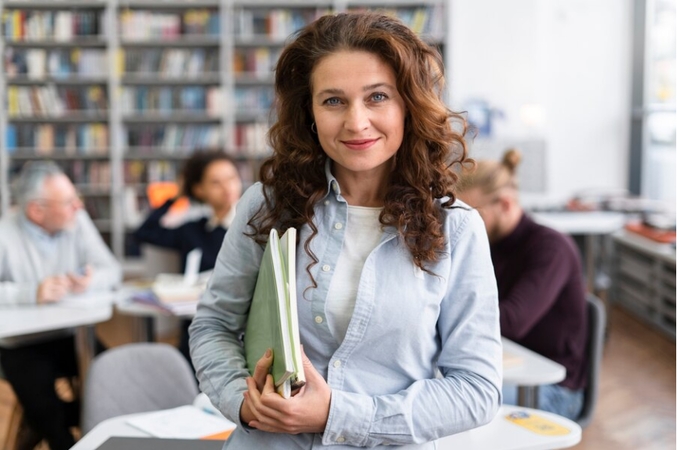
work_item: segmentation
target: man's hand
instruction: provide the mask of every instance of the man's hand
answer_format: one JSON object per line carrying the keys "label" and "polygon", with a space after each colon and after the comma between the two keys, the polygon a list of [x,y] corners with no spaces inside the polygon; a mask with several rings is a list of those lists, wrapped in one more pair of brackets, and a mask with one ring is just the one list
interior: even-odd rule
{"label": "man's hand", "polygon": [[71,287],[71,282],[67,276],[60,275],[45,278],[38,287],[37,292],[37,303],[40,304],[57,302],[63,298],[69,291]]}
{"label": "man's hand", "polygon": [[68,277],[71,291],[75,293],[80,293],[85,291],[88,287],[91,281],[93,271],[90,265],[86,265],[83,270],[81,274],[68,273]]}

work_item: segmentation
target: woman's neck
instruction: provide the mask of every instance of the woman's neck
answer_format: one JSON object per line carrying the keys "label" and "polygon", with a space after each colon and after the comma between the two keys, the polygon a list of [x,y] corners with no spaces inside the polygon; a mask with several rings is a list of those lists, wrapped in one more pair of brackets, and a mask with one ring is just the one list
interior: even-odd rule
{"label": "woman's neck", "polygon": [[388,183],[388,175],[381,173],[368,174],[366,173],[343,173],[339,170],[334,174],[339,183],[342,195],[350,205],[356,206],[375,207],[379,207],[384,206]]}
{"label": "woman's neck", "polygon": [[231,207],[232,206],[216,209],[212,206],[213,212],[213,216],[220,222],[227,216],[230,211]]}

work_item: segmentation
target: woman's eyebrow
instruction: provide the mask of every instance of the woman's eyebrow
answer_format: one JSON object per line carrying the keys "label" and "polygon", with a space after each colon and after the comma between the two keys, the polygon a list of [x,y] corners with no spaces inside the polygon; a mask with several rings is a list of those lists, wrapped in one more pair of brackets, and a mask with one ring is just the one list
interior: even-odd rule
{"label": "woman's eyebrow", "polygon": [[[395,89],[395,87],[387,83],[383,82],[373,84],[369,85],[363,87],[362,90],[366,92],[375,89],[382,87],[386,87],[391,89]],[[343,95],[344,93],[343,89],[333,88],[327,88],[317,93],[316,95]]]}

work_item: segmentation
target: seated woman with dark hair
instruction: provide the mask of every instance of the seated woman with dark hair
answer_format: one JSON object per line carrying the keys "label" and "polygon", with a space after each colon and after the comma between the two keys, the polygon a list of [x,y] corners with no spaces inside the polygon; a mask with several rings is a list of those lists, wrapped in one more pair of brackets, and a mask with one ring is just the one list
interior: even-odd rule
{"label": "seated woman with dark hair", "polygon": [[[168,228],[162,225],[161,220],[178,198],[171,199],[153,211],[134,234],[138,241],[180,251],[182,271],[185,267],[187,254],[198,247],[202,252],[200,272],[213,269],[222,242],[235,214],[235,206],[242,192],[242,182],[236,165],[232,158],[220,151],[196,151],[184,164],[181,175],[182,181],[181,195],[185,195],[194,201],[208,205],[212,210],[212,215],[184,223],[176,228]],[[184,320],[181,327],[179,350],[190,360],[187,330],[191,320]]]}

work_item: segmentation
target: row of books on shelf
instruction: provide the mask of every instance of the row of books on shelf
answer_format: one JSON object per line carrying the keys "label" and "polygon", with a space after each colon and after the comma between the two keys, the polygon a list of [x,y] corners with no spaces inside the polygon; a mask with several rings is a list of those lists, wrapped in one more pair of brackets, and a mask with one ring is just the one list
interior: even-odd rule
{"label": "row of books on shelf", "polygon": [[218,114],[223,106],[222,90],[217,87],[189,86],[175,87],[159,87],[138,86],[122,88],[120,100],[122,113],[135,113],[151,111],[170,114],[178,111],[185,112],[193,112],[200,111],[212,115]]}
{"label": "row of books on shelf", "polygon": [[84,208],[93,220],[110,220],[112,217],[111,210],[110,197],[104,196],[86,196],[83,198]]}
{"label": "row of books on shelf", "polygon": [[84,186],[89,189],[95,189],[101,191],[110,190],[111,184],[111,164],[107,161],[92,161],[74,160],[65,165],[65,171],[70,175],[73,182],[76,186]]}
{"label": "row of books on shelf", "polygon": [[221,126],[213,125],[173,125],[150,125],[128,126],[127,137],[128,146],[136,148],[138,154],[146,153],[151,154],[159,152],[169,155],[191,154],[194,149],[223,148],[224,142],[223,130]]}
{"label": "row of books on shelf", "polygon": [[271,151],[266,142],[266,137],[269,127],[267,123],[259,122],[247,123],[237,124],[234,129],[234,149],[233,153],[235,156],[250,157],[261,157],[269,155]]}
{"label": "row of books on shelf", "polygon": [[9,124],[6,128],[6,151],[11,154],[18,149],[30,149],[37,155],[50,155],[54,154],[73,155],[79,155],[106,154],[109,147],[109,137],[108,126],[104,124],[84,124],[80,125],[72,124],[68,125],[56,124]]}
{"label": "row of books on shelf", "polygon": [[180,161],[154,160],[149,162],[141,161],[124,161],[123,174],[125,184],[145,184],[163,181],[177,181],[180,167],[183,163]]}
{"label": "row of books on shelf", "polygon": [[[103,194],[107,196],[110,191],[111,185],[111,163],[105,160],[99,161],[87,161],[74,159],[69,161],[57,160],[56,162],[69,177],[80,192],[81,196],[84,198],[90,195]],[[12,161],[12,169],[10,173],[18,172],[19,166],[24,164],[24,162],[18,161]]]}
{"label": "row of books on shelf", "polygon": [[[7,126],[5,146],[9,155],[19,151],[22,157],[34,156],[107,156],[109,152],[109,133],[108,126],[104,124],[11,124]],[[224,148],[222,127],[210,125],[147,125],[130,127],[127,131],[127,149],[124,157],[131,158],[138,157],[144,159],[156,156],[188,156],[196,149]],[[237,124],[234,129],[232,152],[234,156],[260,158],[271,153],[266,141],[268,125],[263,122]]]}
{"label": "row of books on shelf", "polygon": [[219,72],[219,62],[218,51],[200,48],[190,49],[159,49],[155,48],[145,49],[133,49],[119,50],[117,69],[119,74],[155,74],[162,78],[185,77],[197,77],[206,74]]}
{"label": "row of books on shelf", "polygon": [[57,87],[52,84],[42,86],[23,87],[19,86],[11,86],[7,88],[8,107],[7,111],[10,117],[18,117],[51,116],[56,117],[75,112],[101,115],[107,112],[108,108],[107,96],[103,87],[96,85],[85,87],[69,87],[63,86]]}
{"label": "row of books on shelf", "polygon": [[96,36],[105,34],[104,27],[104,10],[62,10],[54,11],[13,9],[3,11],[0,21],[2,25],[3,35],[8,41],[38,40],[52,40],[64,42],[70,41],[77,37],[88,36]]}
{"label": "row of books on shelf", "polygon": [[330,12],[331,9],[308,7],[301,9],[273,8],[274,9],[252,9],[242,8],[235,11],[234,18],[234,26],[235,36],[242,39],[248,39],[259,36],[266,36],[271,39],[276,40],[284,40],[292,33],[312,22],[321,16]]}
{"label": "row of books on shelf", "polygon": [[[425,35],[440,35],[445,32],[446,21],[443,4],[436,3],[424,6],[406,7],[390,7],[378,8],[378,11],[390,16],[397,17],[415,33]],[[367,9],[366,7],[352,7],[348,11],[361,11]]]}
{"label": "row of books on shelf", "polygon": [[219,11],[207,9],[189,9],[179,12],[164,12],[134,9],[126,9],[120,13],[120,35],[122,39],[138,40],[174,38],[189,35],[206,35],[219,36],[220,30]]}
{"label": "row of books on shelf", "polygon": [[48,76],[57,78],[75,75],[83,77],[102,77],[107,76],[108,58],[105,50],[97,49],[80,49],[76,48],[70,49],[16,48],[9,46],[5,49],[4,60],[4,69],[8,79],[23,76],[33,79],[40,80]]}
{"label": "row of books on shelf", "polygon": [[272,76],[275,66],[283,48],[257,47],[253,48],[239,48],[235,50],[233,60],[233,70],[236,74],[241,73],[254,74],[258,76]]}
{"label": "row of books on shelf", "polygon": [[236,111],[244,113],[268,113],[271,109],[274,98],[274,91],[272,86],[261,86],[259,87],[236,87],[233,92],[233,99]]}

